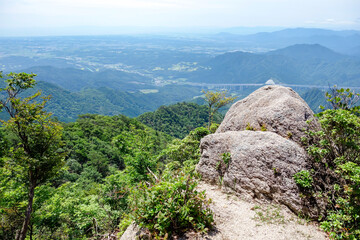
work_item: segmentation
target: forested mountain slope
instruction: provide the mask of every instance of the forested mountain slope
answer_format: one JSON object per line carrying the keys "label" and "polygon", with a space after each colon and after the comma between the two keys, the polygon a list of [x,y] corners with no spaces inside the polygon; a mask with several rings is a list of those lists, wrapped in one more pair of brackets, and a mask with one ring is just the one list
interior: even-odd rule
{"label": "forested mountain slope", "polygon": [[[203,127],[207,125],[209,116],[208,107],[204,105],[199,105],[195,103],[189,103],[183,102],[168,106],[162,106],[153,112],[148,112],[140,115],[137,119],[146,125],[156,130],[161,131],[175,137],[179,138],[183,138],[192,130],[199,127]],[[223,117],[220,113],[216,113],[214,117],[214,122],[220,123]]]}
{"label": "forested mountain slope", "polygon": [[[64,124],[63,139],[64,145],[61,150],[67,153],[65,166],[46,184],[36,188],[31,225],[32,230],[29,234],[35,239],[78,239],[91,238],[105,231],[110,232],[117,227],[120,219],[126,210],[126,201],[120,196],[128,194],[128,190],[142,180],[147,179],[147,167],[155,171],[157,164],[155,158],[167,145],[171,141],[172,137],[148,127],[136,120],[121,115],[111,117],[87,114],[79,117],[76,122]],[[6,240],[14,239],[15,232],[21,225],[21,219],[26,206],[27,192],[26,185],[19,179],[23,177],[17,172],[13,172],[5,165],[10,149],[16,142],[14,135],[6,129],[0,127],[0,209],[1,213],[0,226],[0,238]],[[126,167],[128,172],[122,172]]]}
{"label": "forested mountain slope", "polygon": [[[85,89],[79,92],[71,92],[53,84],[39,81],[34,89],[31,89],[24,93],[24,95],[32,94],[39,90],[43,91],[43,95],[51,95],[52,99],[47,106],[47,110],[51,111],[60,121],[68,122],[77,120],[78,115],[89,113],[94,114],[111,115],[123,114],[130,117],[135,117],[143,113],[156,110],[159,106],[173,104],[187,100],[191,100],[193,97],[201,94],[201,88],[194,87],[183,85],[172,85],[156,88],[153,87],[146,93],[139,91],[130,92],[106,87],[102,87],[94,89]],[[8,118],[4,113],[0,113],[3,118]]]}

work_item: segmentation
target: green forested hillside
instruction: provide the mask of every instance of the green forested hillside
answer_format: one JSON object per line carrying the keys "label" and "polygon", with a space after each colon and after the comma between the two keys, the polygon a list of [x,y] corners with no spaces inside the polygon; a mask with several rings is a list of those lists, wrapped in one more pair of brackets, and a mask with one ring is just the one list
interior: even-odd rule
{"label": "green forested hillside", "polygon": [[[153,112],[148,112],[140,115],[137,119],[146,125],[152,128],[178,138],[183,138],[192,130],[199,127],[203,127],[207,125],[209,116],[208,111],[208,107],[204,105],[199,105],[195,103],[189,103],[183,102],[168,106],[162,106]],[[222,119],[222,115],[218,113],[214,116],[214,120],[216,123],[220,123]]]}
{"label": "green forested hillside", "polygon": [[[156,172],[157,167],[156,156],[172,140],[169,136],[151,129],[136,120],[121,115],[110,117],[86,114],[81,116],[76,122],[64,124],[63,140],[65,144],[63,150],[67,152],[66,163],[58,175],[46,184],[36,188],[31,225],[31,234],[34,239],[79,239],[96,236],[93,220],[95,220],[99,232],[110,231],[117,227],[121,216],[126,210],[125,203],[119,198],[121,189],[129,188],[141,180],[147,179],[148,168]],[[25,185],[20,181],[16,171],[5,164],[6,158],[9,154],[9,148],[15,139],[13,135],[4,128],[0,128],[0,154],[0,209],[2,216],[0,220],[0,239],[14,239],[15,230],[19,229],[27,197]]]}
{"label": "green forested hillside", "polygon": [[[48,99],[44,96],[43,101],[39,101],[40,92],[33,95],[34,89],[21,97],[17,94],[35,86],[34,74],[8,74],[5,88],[1,88],[0,108],[10,115],[8,122],[0,118],[0,136],[0,239],[19,239],[101,239],[110,236],[116,237],[118,231],[122,231],[133,221],[144,224],[155,235],[162,236],[182,233],[186,229],[202,231],[210,227],[213,221],[211,210],[207,207],[204,193],[200,193],[195,190],[197,183],[194,177],[194,169],[199,157],[199,140],[210,132],[205,128],[200,128],[193,131],[183,140],[176,139],[166,134],[150,128],[137,120],[122,115],[104,116],[93,114],[80,115],[74,123],[58,123],[43,109]],[[171,214],[181,228],[171,224],[157,223],[152,220],[161,216],[159,210],[163,213]],[[152,213],[142,214],[150,208]],[[172,199],[167,206],[164,200]]]}
{"label": "green forested hillside", "polygon": [[[50,111],[61,121],[68,122],[75,121],[79,115],[88,113],[106,115],[114,115],[123,114],[130,117],[135,117],[143,113],[156,110],[159,106],[172,104],[190,99],[201,94],[201,88],[182,85],[172,85],[151,89],[155,92],[143,93],[139,91],[129,92],[104,87],[95,89],[86,89],[79,92],[71,92],[64,89],[53,84],[39,81],[34,89],[30,89],[23,95],[29,95],[34,93],[39,90],[43,91],[43,95],[51,95],[52,99],[45,108]],[[0,113],[0,117],[4,118],[8,117],[4,113]]]}
{"label": "green forested hillside", "polygon": [[[180,209],[177,211],[167,208],[165,210],[187,228],[200,230],[206,227],[210,227],[212,220],[211,212],[202,207],[202,201],[205,201],[204,194],[195,191],[196,182],[193,178],[193,171],[200,155],[199,142],[202,137],[209,133],[208,129],[200,128],[192,132],[182,140],[176,139],[172,141],[172,137],[147,127],[138,121],[121,115],[110,117],[87,114],[79,117],[76,122],[64,124],[63,140],[65,144],[63,150],[67,152],[66,164],[57,175],[45,184],[36,188],[33,210],[28,236],[33,239],[95,239],[118,233],[120,224],[120,231],[127,227],[129,223],[135,220],[131,214],[139,214],[139,207],[133,208],[142,201],[140,207],[156,211],[155,206],[145,204],[158,204],[163,207],[163,197],[171,192],[171,196],[179,199],[172,202],[172,206]],[[14,239],[15,233],[22,225],[22,215],[25,210],[27,194],[26,185],[19,179],[16,170],[6,164],[15,136],[4,128],[0,128],[0,210],[2,214],[0,221],[0,238],[6,240]],[[180,218],[179,213],[184,210],[194,208],[190,214],[199,214],[196,221],[201,221],[198,227],[190,227],[188,220]],[[148,225],[156,234],[165,234],[158,231],[160,226]],[[165,228],[168,233],[178,233],[179,229],[173,229],[170,225]],[[144,193],[156,197],[150,202],[151,198],[143,199]],[[162,179],[154,181],[155,174]],[[140,214],[144,221],[148,215]]]}

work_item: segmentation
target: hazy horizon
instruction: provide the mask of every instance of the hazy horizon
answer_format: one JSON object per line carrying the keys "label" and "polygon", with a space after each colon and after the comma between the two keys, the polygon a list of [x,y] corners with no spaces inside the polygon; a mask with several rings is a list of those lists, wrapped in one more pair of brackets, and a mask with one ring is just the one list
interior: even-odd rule
{"label": "hazy horizon", "polygon": [[264,31],[272,31],[287,28],[321,28],[335,30],[360,30],[360,1],[354,0],[319,0],[315,2],[310,0],[295,1],[275,0],[225,0],[221,1],[211,0],[153,0],[149,1],[139,0],[79,0],[75,1],[67,0],[0,0],[0,36],[25,36],[86,35],[148,33],[215,33],[225,29],[240,27],[244,28],[239,33],[247,34]]}

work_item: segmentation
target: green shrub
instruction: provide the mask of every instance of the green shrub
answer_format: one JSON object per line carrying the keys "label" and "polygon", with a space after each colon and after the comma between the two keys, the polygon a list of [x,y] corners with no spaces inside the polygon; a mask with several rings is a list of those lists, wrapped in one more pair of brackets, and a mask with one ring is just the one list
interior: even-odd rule
{"label": "green shrub", "polygon": [[321,228],[326,231],[330,233],[331,238],[336,239],[360,239],[360,167],[358,164],[351,162],[347,162],[347,163],[340,165],[337,171],[340,174],[347,180],[348,185],[344,185],[341,187],[337,185],[335,189],[337,192],[335,202],[335,208],[330,210],[326,219],[321,224]]}
{"label": "green shrub", "polygon": [[327,94],[328,100],[334,109],[325,111],[317,115],[321,126],[321,130],[309,132],[308,138],[306,139],[309,144],[308,149],[309,154],[313,157],[314,161],[313,165],[315,170],[314,182],[314,186],[322,189],[324,195],[328,200],[327,211],[327,215],[321,224],[321,228],[330,234],[331,239],[360,239],[360,128],[359,107],[355,105],[360,96],[349,89],[337,89],[333,88],[331,93]]}
{"label": "green shrub", "polygon": [[211,200],[206,200],[205,192],[198,192],[196,189],[197,183],[192,177],[181,172],[177,173],[161,179],[156,180],[153,184],[140,183],[130,197],[132,218],[139,226],[147,228],[153,237],[171,236],[174,234],[180,234],[191,229],[197,231],[206,231],[214,221],[212,213],[208,206]]}
{"label": "green shrub", "polygon": [[216,123],[212,123],[209,130],[210,130],[211,133],[215,133],[217,129],[219,126],[220,125]]}
{"label": "green shrub", "polygon": [[200,151],[199,147],[200,141],[206,135],[210,134],[210,132],[207,128],[201,127],[190,132],[188,136],[181,140],[175,139],[158,155],[157,160],[158,162],[162,162],[166,164],[170,162],[177,162],[183,165],[187,161],[192,162],[193,169],[198,162],[200,158]]}
{"label": "green shrub", "polygon": [[301,170],[301,171],[296,173],[293,177],[297,185],[298,184],[300,187],[305,188],[310,188],[312,187],[313,179],[311,176],[311,173],[307,170]]}

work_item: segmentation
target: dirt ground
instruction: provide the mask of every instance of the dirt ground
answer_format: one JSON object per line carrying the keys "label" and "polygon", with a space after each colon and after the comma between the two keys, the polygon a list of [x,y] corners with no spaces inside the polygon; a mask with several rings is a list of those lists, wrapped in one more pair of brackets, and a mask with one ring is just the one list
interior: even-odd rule
{"label": "dirt ground", "polygon": [[210,232],[205,236],[199,236],[193,233],[189,233],[184,237],[179,239],[218,240],[245,240],[249,239],[260,240],[300,240],[304,239],[323,240],[328,239],[327,235],[321,231],[316,223],[310,222],[305,219],[298,217],[284,206],[276,205],[261,204],[254,201],[248,201],[242,200],[232,194],[228,194],[221,191],[218,186],[211,185],[204,183],[200,183],[198,187],[201,191],[205,190],[208,197],[212,199],[211,209],[214,211],[214,218],[216,225],[214,230]]}

